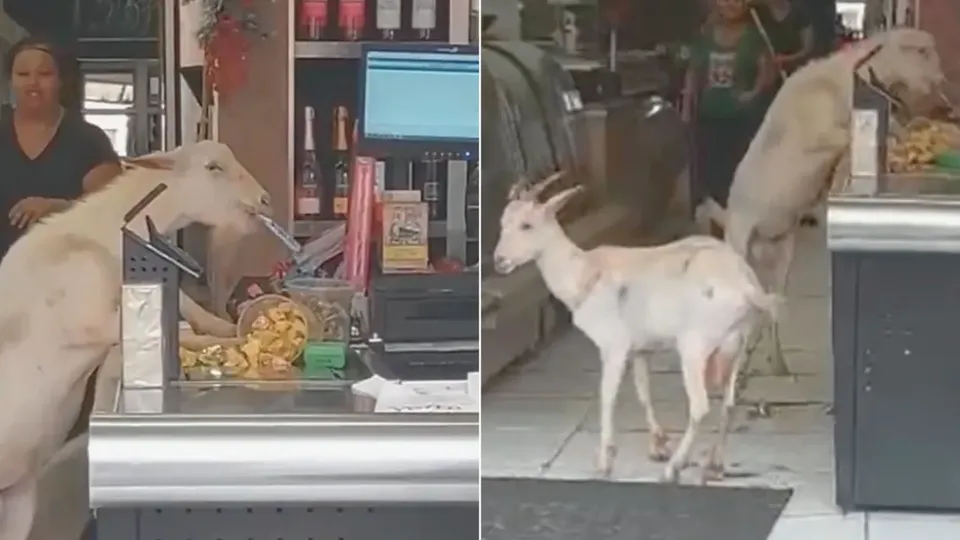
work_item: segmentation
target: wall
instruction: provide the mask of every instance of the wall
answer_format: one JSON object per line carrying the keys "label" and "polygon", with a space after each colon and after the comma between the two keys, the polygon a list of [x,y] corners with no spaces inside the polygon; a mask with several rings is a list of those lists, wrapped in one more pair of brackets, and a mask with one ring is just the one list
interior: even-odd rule
{"label": "wall", "polygon": [[[292,227],[292,182],[289,177],[291,153],[289,137],[291,95],[292,43],[290,33],[293,2],[284,0],[254,2],[263,25],[270,33],[268,38],[254,42],[248,54],[250,76],[245,84],[227,100],[219,102],[217,109],[217,128],[219,140],[230,146],[239,160],[247,169],[270,193],[277,222]],[[246,275],[268,275],[276,261],[285,258],[288,254],[278,240],[263,229],[240,243],[236,238],[211,238],[210,256],[214,265],[233,274],[217,276],[217,281],[227,282]],[[217,261],[232,259],[232,263],[221,264]],[[214,288],[214,302],[220,301]],[[239,256],[234,251],[238,246],[240,250]]]}
{"label": "wall", "polygon": [[[289,178],[288,130],[292,44],[289,39],[293,0],[259,0],[253,4],[264,28],[270,32],[269,38],[252,42],[248,55],[249,77],[245,84],[226,100],[216,99],[212,122],[213,138],[228,145],[242,164],[270,192],[277,219],[281,224],[292,225],[292,183]],[[285,250],[275,238],[263,229],[246,238],[227,233],[217,235],[202,227],[192,227],[184,236],[184,247],[201,261],[208,271],[208,291],[201,291],[215,311],[221,311],[237,280],[244,276],[261,276],[269,274],[275,262],[288,256]],[[195,2],[180,11],[180,36],[179,49],[181,67],[202,65],[202,52],[194,39],[200,6]],[[182,142],[194,141],[200,113],[199,104],[185,82],[180,80]]]}

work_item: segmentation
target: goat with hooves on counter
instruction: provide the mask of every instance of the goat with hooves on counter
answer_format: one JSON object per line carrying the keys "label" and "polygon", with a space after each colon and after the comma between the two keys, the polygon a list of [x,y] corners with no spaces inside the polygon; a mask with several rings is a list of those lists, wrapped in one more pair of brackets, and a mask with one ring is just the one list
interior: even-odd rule
{"label": "goat with hooves on counter", "polygon": [[[829,191],[842,191],[851,177],[849,160],[853,111],[854,76],[879,87],[889,95],[904,102],[918,102],[938,96],[945,80],[933,38],[928,32],[907,28],[898,28],[877,34],[821,60],[813,61],[789,77],[780,89],[735,173],[726,210],[709,198],[697,209],[698,219],[704,226],[709,219],[724,228],[726,241],[750,263],[769,292],[784,296],[795,247],[795,240],[802,217],[824,202]],[[786,375],[789,371],[783,357],[777,326],[774,322],[767,333],[766,354],[775,374]]]}
{"label": "goat with hooves on counter", "polygon": [[14,244],[0,265],[0,407],[0,540],[26,540],[31,530],[37,502],[38,473],[61,446],[78,415],[88,377],[103,363],[111,348],[120,343],[120,293],[122,282],[122,232],[125,214],[161,183],[169,186],[129,224],[129,229],[147,238],[145,216],[151,216],[158,230],[168,235],[192,223],[247,230],[260,226],[255,216],[271,212],[269,197],[261,185],[249,174],[225,145],[207,141],[185,146],[173,152],[144,157],[141,166],[126,171],[103,190],[88,195],[63,212],[42,220]]}
{"label": "goat with hooves on counter", "polygon": [[[573,322],[598,347],[602,364],[601,387],[600,443],[597,466],[601,475],[609,476],[615,455],[613,420],[616,399],[628,362],[632,361],[636,391],[644,409],[651,436],[649,455],[655,461],[667,461],[662,479],[675,483],[688,461],[691,447],[710,408],[708,385],[723,389],[723,406],[719,436],[703,468],[703,482],[723,478],[723,455],[730,419],[735,403],[738,372],[746,359],[748,343],[760,323],[773,316],[779,299],[765,292],[749,265],[727,244],[708,236],[693,236],[661,246],[644,248],[603,246],[585,252],[567,238],[555,214],[580,188],[565,189],[541,204],[537,196],[560,176],[558,172],[532,188],[518,183],[511,192],[502,216],[500,238],[494,253],[496,271],[506,274],[532,260],[537,265],[549,290],[571,310]],[[670,455],[667,437],[655,414],[650,396],[648,357],[652,351],[672,347],[678,351],[689,408],[688,426],[676,450]]]}

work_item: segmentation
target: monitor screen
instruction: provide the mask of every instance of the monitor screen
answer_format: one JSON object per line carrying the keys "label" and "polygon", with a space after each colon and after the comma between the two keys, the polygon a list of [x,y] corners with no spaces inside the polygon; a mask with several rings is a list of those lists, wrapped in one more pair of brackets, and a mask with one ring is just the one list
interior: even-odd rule
{"label": "monitor screen", "polygon": [[444,45],[428,47],[373,47],[365,49],[363,61],[361,127],[359,135],[368,142],[386,141],[422,143],[425,149],[435,142],[445,147],[451,143],[476,144],[479,138],[479,54],[476,48]]}

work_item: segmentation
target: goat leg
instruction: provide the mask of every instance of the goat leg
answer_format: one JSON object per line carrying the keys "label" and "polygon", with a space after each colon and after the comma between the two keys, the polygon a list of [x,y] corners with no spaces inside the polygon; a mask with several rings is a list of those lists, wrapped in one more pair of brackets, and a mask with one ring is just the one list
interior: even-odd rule
{"label": "goat leg", "polygon": [[709,365],[707,360],[713,352],[700,346],[691,346],[681,343],[678,349],[681,360],[681,368],[689,406],[689,413],[688,424],[684,434],[673,455],[665,467],[662,478],[664,482],[676,483],[679,479],[679,472],[689,464],[689,455],[703,420],[709,412],[710,406],[709,397],[706,382],[707,370]]}
{"label": "goat leg", "polygon": [[209,335],[219,337],[236,337],[236,325],[218,317],[206,310],[186,294],[180,291],[180,305],[181,313],[197,335]]}
{"label": "goat leg", "polygon": [[37,480],[32,472],[22,478],[14,484],[0,492],[0,537],[4,540],[27,540],[31,532],[36,511],[37,495]]}
{"label": "goat leg", "polygon": [[735,412],[736,398],[738,391],[738,374],[746,356],[746,341],[743,336],[738,335],[731,339],[730,346],[716,352],[715,355],[724,355],[734,368],[728,373],[724,392],[717,440],[710,450],[707,461],[702,468],[702,484],[723,480],[725,470],[723,458],[730,425]]}
{"label": "goat leg", "polygon": [[614,346],[601,351],[602,366],[600,396],[600,445],[598,450],[597,463],[598,474],[605,478],[610,476],[616,454],[616,448],[614,438],[614,411],[619,390],[629,354],[629,346]]}
{"label": "goat leg", "polygon": [[[794,251],[795,237],[795,231],[789,231],[779,238],[774,240],[757,238],[752,249],[757,271],[757,275],[766,291],[776,294],[782,297],[785,293],[787,281]],[[776,376],[789,376],[790,372],[783,355],[779,333],[779,325],[774,319],[762,326],[760,333],[760,342],[763,343],[762,353],[769,368],[769,373]]]}
{"label": "goat leg", "polygon": [[648,455],[651,460],[657,462],[665,462],[670,458],[670,452],[668,446],[669,440],[656,416],[651,398],[650,385],[649,366],[646,356],[639,351],[633,354],[633,363],[632,370],[638,399],[645,412],[647,425],[650,432],[650,438]]}
{"label": "goat leg", "polygon": [[[795,251],[795,243],[796,235],[795,231],[791,231],[779,240],[776,244],[776,249],[770,254],[774,256],[771,262],[771,292],[783,297],[786,293],[787,282]],[[779,332],[779,324],[775,321],[771,321],[769,338],[770,354],[768,359],[773,375],[778,376],[789,376],[791,372],[784,358]]]}

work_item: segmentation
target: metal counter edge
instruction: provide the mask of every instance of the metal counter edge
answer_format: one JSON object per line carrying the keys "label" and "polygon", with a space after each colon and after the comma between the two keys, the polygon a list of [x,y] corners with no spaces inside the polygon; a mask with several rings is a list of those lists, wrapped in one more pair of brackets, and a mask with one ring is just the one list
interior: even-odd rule
{"label": "metal counter edge", "polygon": [[478,414],[373,415],[356,416],[175,416],[169,415],[97,416],[91,421],[89,441],[89,490],[91,508],[176,504],[381,504],[478,503],[480,454]]}
{"label": "metal counter edge", "polygon": [[838,196],[829,198],[827,213],[827,243],[829,251],[960,253],[960,200],[951,198],[883,198]]}

